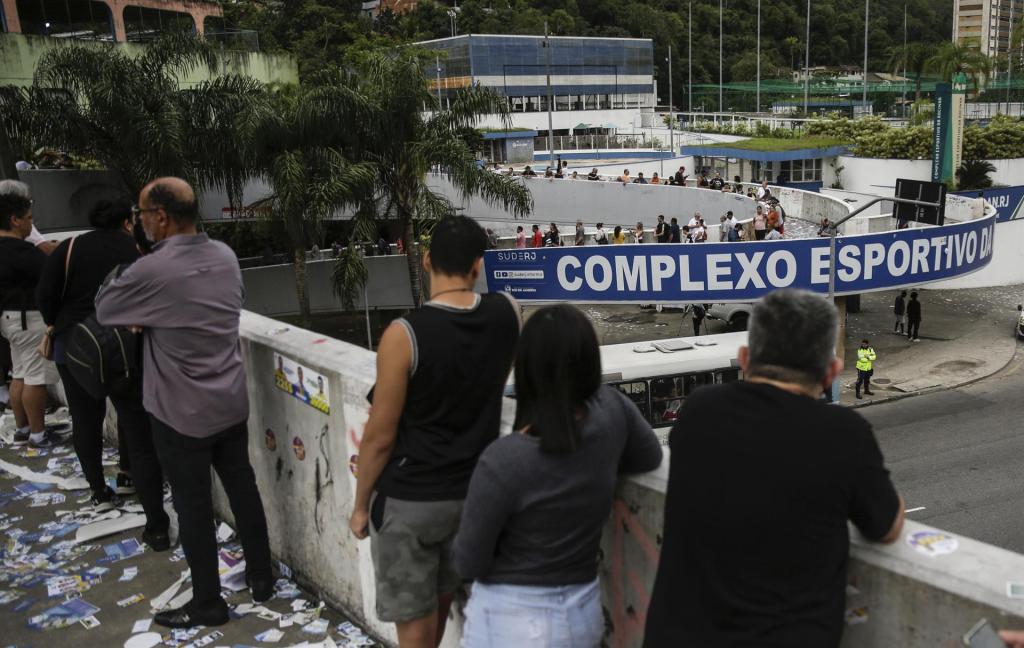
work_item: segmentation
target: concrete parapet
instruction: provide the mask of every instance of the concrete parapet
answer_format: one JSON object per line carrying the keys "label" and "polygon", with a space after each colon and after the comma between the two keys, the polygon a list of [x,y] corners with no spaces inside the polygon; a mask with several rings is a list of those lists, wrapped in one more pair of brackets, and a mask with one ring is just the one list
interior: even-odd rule
{"label": "concrete parapet", "polygon": [[[294,570],[299,579],[393,645],[392,627],[375,620],[373,579],[368,542],[356,542],[346,528],[355,484],[353,468],[368,411],[366,396],[375,378],[374,353],[248,312],[242,316],[241,332],[251,405],[249,451],[266,509],[273,553]],[[908,520],[902,540],[891,546],[873,545],[853,537],[847,609],[862,609],[867,620],[847,628],[842,646],[849,648],[888,646],[951,646],[982,615],[1005,627],[1024,627],[1024,600],[1007,598],[1006,581],[1024,573],[1024,557],[960,536],[952,554],[929,556],[910,546],[906,539],[916,533],[938,531]],[[609,645],[619,647],[640,646],[661,543],[663,505],[668,459],[658,471],[622,481],[602,544],[601,573]],[[284,357],[287,367],[302,365],[306,378],[324,377],[328,413],[315,408],[285,389],[275,375],[278,354]],[[461,616],[456,612],[444,645],[458,645]],[[509,431],[515,405],[506,400],[502,426]],[[216,498],[218,511],[229,518],[229,508],[222,494]]]}

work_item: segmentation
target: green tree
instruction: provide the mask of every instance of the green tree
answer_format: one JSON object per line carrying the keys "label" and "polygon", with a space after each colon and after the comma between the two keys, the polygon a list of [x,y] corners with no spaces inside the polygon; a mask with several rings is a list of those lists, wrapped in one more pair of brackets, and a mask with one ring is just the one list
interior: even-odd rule
{"label": "green tree", "polygon": [[150,45],[135,58],[117,46],[76,44],[49,49],[39,61],[32,87],[23,90],[7,87],[0,95],[6,118],[2,126],[15,147],[24,150],[44,144],[97,160],[120,175],[128,191],[134,196],[153,177],[172,175],[183,177],[200,189],[219,186],[227,189],[232,205],[240,204],[242,184],[254,169],[254,161],[238,143],[250,140],[266,99],[263,85],[247,77],[226,74],[190,87],[182,87],[178,81],[196,68],[204,67],[214,74],[220,67],[215,49],[189,35],[170,35]]}
{"label": "green tree", "polygon": [[926,62],[925,67],[927,71],[939,74],[943,79],[949,81],[958,72],[963,72],[971,83],[973,90],[977,94],[981,81],[992,72],[992,60],[979,51],[969,42],[960,43],[944,42]]}
{"label": "green tree", "polygon": [[964,161],[956,172],[957,182],[958,188],[962,190],[971,190],[990,188],[993,184],[989,174],[995,172],[996,168],[992,163],[987,160],[980,160],[970,159]]}
{"label": "green tree", "polygon": [[252,141],[253,157],[259,161],[258,173],[270,183],[271,193],[252,204],[252,208],[272,220],[282,223],[288,239],[292,260],[301,324],[308,329],[311,314],[306,263],[306,248],[320,236],[324,221],[341,210],[354,206],[373,188],[375,169],[370,163],[352,164],[344,153],[356,144],[350,124],[372,120],[369,103],[346,85],[336,85],[310,88],[282,87],[274,91],[270,110],[263,115]]}
{"label": "green tree", "polygon": [[889,54],[888,69],[892,70],[894,75],[906,73],[913,76],[915,80],[915,102],[920,101],[922,78],[929,66],[929,62],[935,54],[935,48],[931,43],[914,42],[908,43],[905,49],[902,45],[889,47]]}
{"label": "green tree", "polygon": [[[358,160],[374,164],[376,178],[374,194],[364,197],[364,202],[373,202],[376,218],[397,220],[407,257],[413,296],[418,303],[421,297],[420,258],[416,243],[416,225],[428,226],[439,218],[455,213],[454,204],[429,186],[427,173],[438,168],[461,195],[479,197],[491,204],[500,205],[518,217],[525,217],[532,209],[532,197],[520,180],[495,174],[478,167],[474,152],[461,136],[465,129],[476,126],[482,115],[497,114],[508,124],[508,104],[502,96],[483,88],[468,88],[454,93],[446,109],[438,110],[436,97],[429,91],[422,63],[409,51],[396,56],[380,55],[369,58],[355,76],[357,90],[369,103],[373,117],[354,123],[360,132],[354,154]],[[432,112],[423,112],[424,105]]]}
{"label": "green tree", "polygon": [[783,46],[789,54],[791,61],[790,70],[796,70],[796,54],[801,50],[801,42],[796,36],[787,36],[783,41]]}

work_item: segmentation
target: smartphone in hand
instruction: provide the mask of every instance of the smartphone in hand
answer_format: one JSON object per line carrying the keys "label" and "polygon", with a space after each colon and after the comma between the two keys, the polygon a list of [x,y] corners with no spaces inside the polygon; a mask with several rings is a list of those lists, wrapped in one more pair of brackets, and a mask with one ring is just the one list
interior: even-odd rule
{"label": "smartphone in hand", "polygon": [[982,618],[962,637],[963,645],[972,648],[1006,648],[1006,644],[1001,640],[996,631],[986,618]]}

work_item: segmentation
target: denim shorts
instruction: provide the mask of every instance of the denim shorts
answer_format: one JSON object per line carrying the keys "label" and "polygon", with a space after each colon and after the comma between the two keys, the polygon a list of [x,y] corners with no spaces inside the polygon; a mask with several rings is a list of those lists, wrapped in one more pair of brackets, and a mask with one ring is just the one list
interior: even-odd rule
{"label": "denim shorts", "polygon": [[596,579],[588,583],[562,586],[528,586],[474,583],[465,612],[466,616],[462,648],[473,648],[594,648],[600,645],[604,632],[604,626],[599,583]]}

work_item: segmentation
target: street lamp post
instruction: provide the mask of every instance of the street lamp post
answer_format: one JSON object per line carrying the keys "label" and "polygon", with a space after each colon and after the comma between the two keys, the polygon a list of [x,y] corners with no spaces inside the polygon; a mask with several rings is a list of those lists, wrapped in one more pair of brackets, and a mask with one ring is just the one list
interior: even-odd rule
{"label": "street lamp post", "polygon": [[863,84],[862,109],[867,106],[868,72],[868,47],[869,25],[869,10],[870,0],[865,0],[865,14],[864,37],[864,54],[863,77]]}
{"label": "street lamp post", "polygon": [[806,21],[805,54],[805,69],[804,73],[805,77],[804,88],[804,113],[805,119],[809,114],[809,53],[810,31],[810,16],[811,0],[807,0]]}
{"label": "street lamp post", "polygon": [[720,9],[719,24],[719,93],[718,112],[724,112],[723,93],[723,19],[723,0],[719,0]]}
{"label": "street lamp post", "polygon": [[674,155],[674,114],[673,91],[672,68],[672,48],[670,44],[668,47],[668,64],[669,86],[670,93],[669,100],[669,115],[670,137],[670,149]]}
{"label": "street lamp post", "polygon": [[758,0],[757,7],[757,58],[756,93],[756,103],[755,112],[760,112],[761,102],[760,86],[761,84],[761,0]]}
{"label": "street lamp post", "polygon": [[548,126],[549,167],[554,167],[555,160],[553,136],[553,119],[552,115],[553,103],[551,80],[551,51],[549,37],[548,24],[545,20],[544,27],[544,41],[543,45],[546,52],[546,71]]}
{"label": "street lamp post", "polygon": [[692,120],[692,113],[693,109],[692,102],[692,0],[689,3],[688,26],[688,110],[691,114],[690,117]]}

